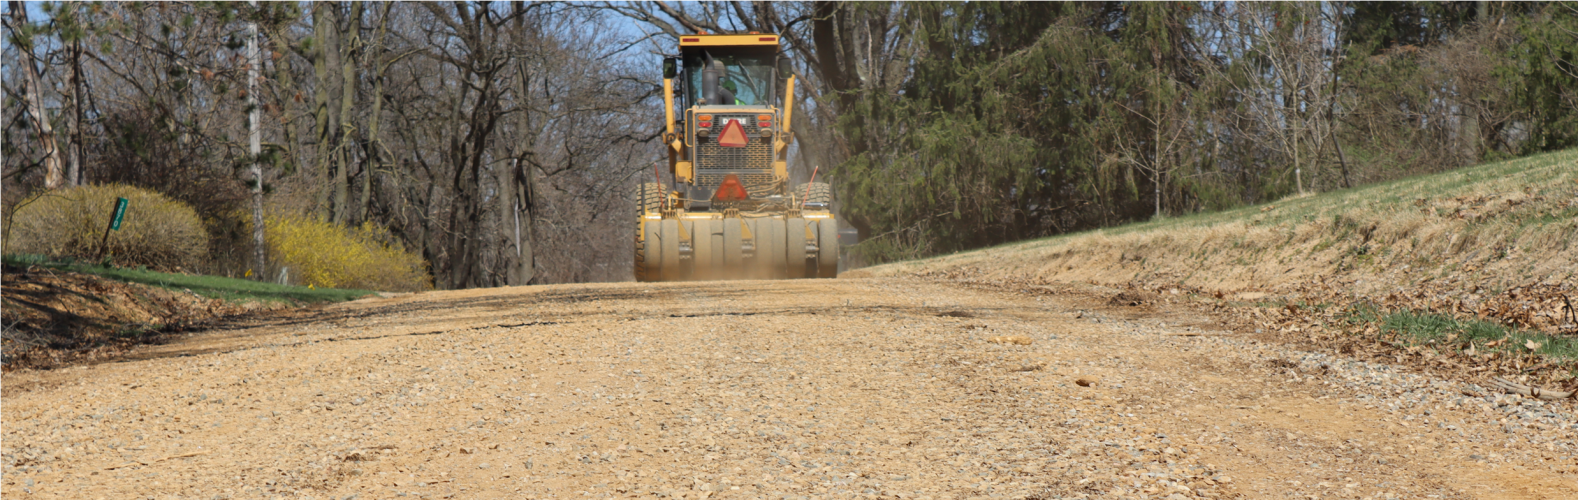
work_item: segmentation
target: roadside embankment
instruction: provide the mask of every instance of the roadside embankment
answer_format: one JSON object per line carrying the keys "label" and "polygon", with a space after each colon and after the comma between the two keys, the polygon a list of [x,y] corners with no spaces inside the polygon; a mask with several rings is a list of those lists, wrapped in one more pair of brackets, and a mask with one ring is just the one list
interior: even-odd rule
{"label": "roadside embankment", "polygon": [[317,289],[261,283],[247,280],[121,268],[57,264],[31,265],[8,260],[4,268],[0,315],[4,369],[43,368],[118,357],[134,345],[165,342],[172,335],[212,324],[215,320],[252,312],[282,309],[311,303],[348,300],[373,293],[360,290]]}
{"label": "roadside embankment", "polygon": [[853,271],[848,276],[923,275],[989,283],[1082,283],[1131,289],[1167,300],[1178,294],[1215,309],[1231,308],[1257,329],[1312,338],[1324,335],[1373,338],[1404,349],[1427,344],[1436,355],[1474,366],[1509,363],[1505,371],[1526,380],[1573,383],[1572,362],[1578,358],[1578,317],[1573,308],[1578,301],[1578,150],[1569,150],[1328,193],[1218,213],[1173,218]]}

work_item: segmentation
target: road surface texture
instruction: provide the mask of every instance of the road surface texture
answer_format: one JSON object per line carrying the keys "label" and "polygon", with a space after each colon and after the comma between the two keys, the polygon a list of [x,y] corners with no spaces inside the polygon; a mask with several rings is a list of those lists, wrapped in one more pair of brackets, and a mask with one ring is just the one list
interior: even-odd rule
{"label": "road surface texture", "polygon": [[437,292],[361,301],[259,318],[135,352],[132,360],[55,370],[12,372],[4,378],[4,498],[549,498],[553,497],[784,498],[1578,498],[1572,407],[1482,392],[1472,385],[1423,377],[1388,367],[1250,341],[1192,313],[1114,308],[1075,288],[1018,294],[908,278],[759,282],[573,285]]}

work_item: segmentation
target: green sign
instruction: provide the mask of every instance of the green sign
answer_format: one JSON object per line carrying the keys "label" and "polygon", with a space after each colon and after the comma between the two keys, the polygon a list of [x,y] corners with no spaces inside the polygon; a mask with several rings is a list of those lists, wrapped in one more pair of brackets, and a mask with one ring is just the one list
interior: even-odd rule
{"label": "green sign", "polygon": [[118,198],[116,204],[111,224],[111,228],[115,230],[119,230],[122,224],[126,209],[128,205],[128,200],[125,198]]}

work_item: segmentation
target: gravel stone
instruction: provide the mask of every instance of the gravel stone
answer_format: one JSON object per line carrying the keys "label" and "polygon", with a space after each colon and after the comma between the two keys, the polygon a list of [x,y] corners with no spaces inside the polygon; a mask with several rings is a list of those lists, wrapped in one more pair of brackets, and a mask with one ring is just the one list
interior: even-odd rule
{"label": "gravel stone", "polygon": [[700,498],[1430,498],[1499,497],[1578,498],[1574,416],[1568,403],[1535,401],[1373,363],[1247,340],[1188,312],[1123,308],[1073,293],[1014,294],[909,278],[576,285],[434,292],[351,302],[250,321],[138,351],[127,362],[5,374],[0,495],[47,498],[320,498],[629,497]]}

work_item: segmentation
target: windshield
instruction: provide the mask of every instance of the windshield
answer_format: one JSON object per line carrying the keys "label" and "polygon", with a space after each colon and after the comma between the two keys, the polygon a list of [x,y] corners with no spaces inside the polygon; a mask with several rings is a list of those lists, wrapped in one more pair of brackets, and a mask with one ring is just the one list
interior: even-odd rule
{"label": "windshield", "polygon": [[710,56],[713,60],[722,62],[726,72],[719,82],[720,88],[728,89],[734,94],[735,102],[706,104],[761,106],[771,105],[774,90],[773,79],[775,56],[775,48],[711,47],[685,51],[684,60],[687,99],[688,103],[696,103],[702,96],[702,72],[704,57]]}

